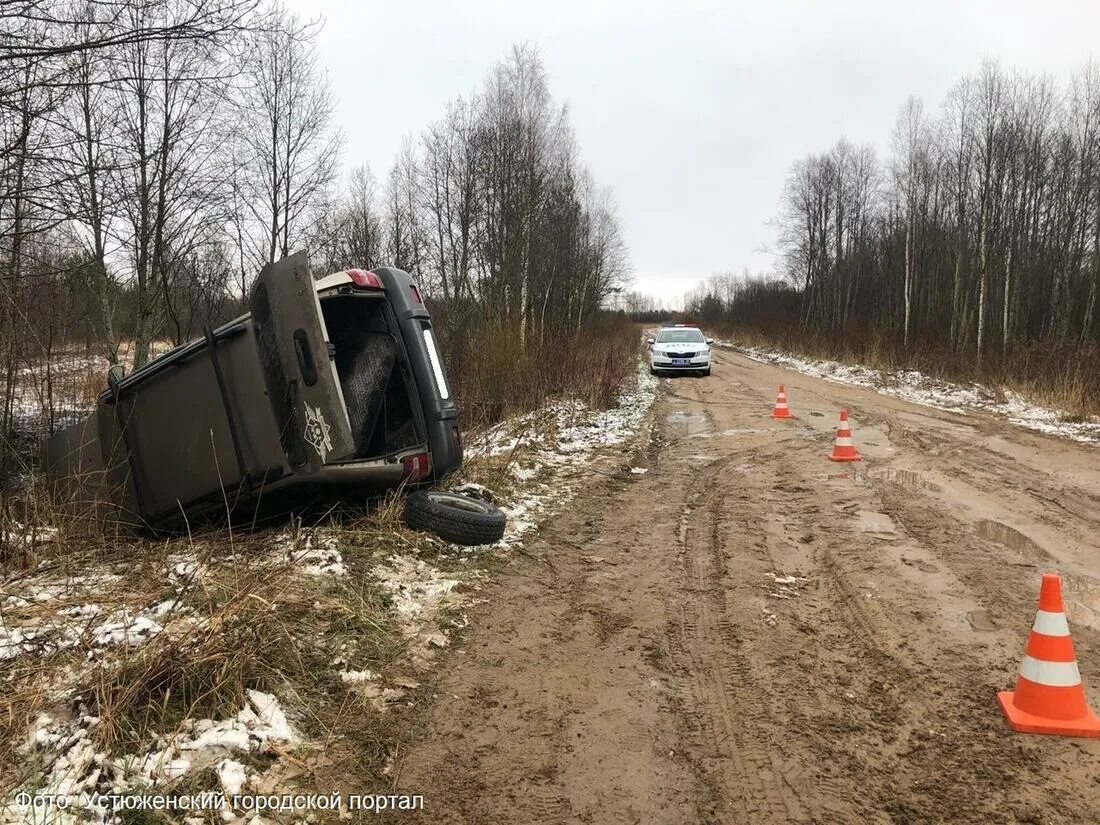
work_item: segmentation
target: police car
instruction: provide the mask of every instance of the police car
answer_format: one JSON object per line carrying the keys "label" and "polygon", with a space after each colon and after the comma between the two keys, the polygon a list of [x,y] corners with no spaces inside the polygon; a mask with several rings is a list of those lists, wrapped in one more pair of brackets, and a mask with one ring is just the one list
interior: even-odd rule
{"label": "police car", "polygon": [[698,327],[681,324],[661,328],[654,338],[648,338],[651,371],[655,374],[662,372],[694,372],[708,376],[711,372],[710,349],[713,339],[705,337]]}

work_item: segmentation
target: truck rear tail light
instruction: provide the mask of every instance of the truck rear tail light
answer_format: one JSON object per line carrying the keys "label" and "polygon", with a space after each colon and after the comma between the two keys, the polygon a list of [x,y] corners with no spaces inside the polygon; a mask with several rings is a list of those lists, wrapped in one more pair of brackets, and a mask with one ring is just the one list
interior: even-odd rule
{"label": "truck rear tail light", "polygon": [[403,480],[412,482],[419,481],[427,478],[430,472],[429,456],[426,454],[416,454],[402,458]]}
{"label": "truck rear tail light", "polygon": [[463,445],[461,431],[459,427],[456,425],[452,427],[452,439],[453,445],[456,450],[461,450]]}
{"label": "truck rear tail light", "polygon": [[418,289],[416,285],[410,285],[410,289],[411,297],[414,303],[418,305],[423,305],[423,301]]}
{"label": "truck rear tail light", "polygon": [[345,271],[350,277],[354,286],[360,289],[385,289],[384,285],[378,275],[372,272],[359,269],[350,269]]}

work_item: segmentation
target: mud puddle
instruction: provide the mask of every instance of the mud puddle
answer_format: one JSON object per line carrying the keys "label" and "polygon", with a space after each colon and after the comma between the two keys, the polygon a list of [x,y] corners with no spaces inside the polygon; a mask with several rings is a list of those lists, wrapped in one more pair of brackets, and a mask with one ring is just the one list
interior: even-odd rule
{"label": "mud puddle", "polygon": [[974,530],[979,537],[999,544],[1028,556],[1040,556],[1045,554],[1040,545],[1019,530],[999,521],[988,519],[983,519],[975,523]]}
{"label": "mud puddle", "polygon": [[866,473],[864,477],[870,480],[880,480],[909,489],[918,490],[926,490],[930,492],[942,492],[943,488],[938,484],[929,480],[925,475],[915,470],[887,468]]}
{"label": "mud puddle", "polygon": [[683,411],[673,411],[666,416],[666,421],[673,434],[680,436],[707,436],[712,435],[712,427],[706,415],[690,413]]}

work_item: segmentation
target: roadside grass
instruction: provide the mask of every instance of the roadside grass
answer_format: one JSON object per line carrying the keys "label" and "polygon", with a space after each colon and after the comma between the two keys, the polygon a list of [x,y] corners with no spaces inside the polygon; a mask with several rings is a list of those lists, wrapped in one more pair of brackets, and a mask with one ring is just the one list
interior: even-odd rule
{"label": "roadside grass", "polygon": [[444,358],[468,428],[476,429],[490,425],[513,415],[536,409],[550,399],[565,397],[580,400],[593,409],[605,409],[614,404],[623,383],[633,372],[638,350],[638,332],[635,325],[622,316],[607,315],[568,335],[557,335],[548,340],[523,342],[512,327],[488,324],[444,338]]}
{"label": "roadside grass", "polygon": [[[45,545],[10,541],[0,591],[0,626],[48,628],[50,637],[5,659],[0,636],[0,806],[8,790],[34,787],[50,768],[50,755],[25,743],[40,716],[65,714],[78,701],[98,723],[88,731],[99,751],[112,755],[137,754],[180,733],[188,719],[230,719],[244,706],[248,689],[276,694],[296,730],[309,745],[308,754],[282,754],[298,766],[292,784],[299,789],[330,792],[337,778],[354,778],[354,792],[386,787],[382,774],[396,721],[340,680],[340,670],[373,671],[382,680],[407,673],[408,640],[392,611],[391,598],[373,579],[370,569],[391,553],[416,554],[421,544],[431,549],[426,557],[439,558],[445,551],[400,526],[400,503],[395,496],[371,514],[335,527],[303,528],[299,525],[230,537],[227,530],[212,530],[187,538],[159,540],[107,535],[85,520],[83,535],[70,526]],[[159,621],[164,629],[140,645],[107,647],[95,643],[93,628],[103,617],[171,602]],[[308,575],[293,558],[300,536],[315,535],[321,529],[335,534],[347,575]],[[57,523],[60,515],[37,505],[38,524]],[[99,610],[94,616],[66,612],[88,602]],[[171,789],[197,781],[189,773]],[[232,755],[246,764],[255,754]],[[0,530],[13,523],[0,518]]]}
{"label": "roadside grass", "polygon": [[[55,506],[29,460],[18,483],[0,491],[0,810],[10,789],[35,787],[51,771],[51,752],[27,743],[41,718],[84,712],[98,721],[86,732],[99,753],[140,755],[174,740],[196,719],[226,720],[239,713],[252,689],[275,694],[305,746],[229,755],[260,772],[277,788],[313,792],[372,792],[391,787],[388,771],[407,702],[419,701],[419,677],[433,648],[422,636],[459,633],[466,622],[462,606],[497,551],[491,548],[458,549],[403,527],[403,490],[393,491],[365,510],[341,507],[314,525],[295,521],[259,530],[205,528],[187,536],[156,540],[102,527],[87,512],[73,514]],[[563,418],[540,413],[550,399],[597,409],[610,408],[638,366],[639,332],[626,321],[580,332],[565,345],[548,343],[522,350],[502,331],[482,331],[470,348],[487,347],[492,357],[476,358],[456,374],[468,438],[501,421],[501,441],[537,437],[553,443]],[[457,582],[458,601],[442,599],[410,625],[397,600],[409,597],[399,577],[388,584],[378,572],[393,560],[407,560]],[[481,484],[492,498],[508,499],[522,490],[524,476],[511,471],[523,451],[471,452],[453,483]],[[105,618],[155,615],[160,631],[136,643],[100,643]],[[305,573],[302,559],[321,535],[330,537],[346,571],[343,575]],[[199,765],[165,786],[169,791],[216,789],[218,780],[209,765]],[[371,672],[377,686],[398,686],[398,701],[382,700],[341,677],[346,672]],[[34,629],[22,642],[4,641],[5,628]]]}
{"label": "roadside grass", "polygon": [[[378,581],[375,571],[392,557],[415,560],[459,581],[459,593],[493,562],[494,548],[456,549],[434,537],[409,531],[403,524],[403,490],[391,491],[371,508],[307,527],[299,520],[252,532],[219,528],[170,539],[144,538],[104,529],[87,515],[75,516],[55,507],[37,483],[8,495],[0,512],[0,626],[49,628],[49,632],[35,648],[5,659],[0,634],[0,810],[7,793],[17,788],[33,789],[50,772],[50,753],[26,744],[42,715],[59,718],[78,705],[99,722],[88,731],[98,751],[115,756],[146,753],[154,743],[172,741],[195,719],[229,720],[244,706],[249,689],[275,694],[307,747],[264,754],[235,752],[229,756],[271,777],[281,787],[306,792],[379,792],[391,787],[386,767],[393,761],[406,701],[416,701],[417,689],[404,688],[405,699],[381,710],[377,699],[342,681],[341,671],[371,671],[380,685],[419,683],[418,659],[430,647],[409,636],[396,611],[393,594]],[[163,631],[137,646],[104,647],[95,643],[95,628],[105,617],[125,611],[135,617],[158,603],[170,605],[157,620]],[[508,468],[513,454],[473,455],[453,483],[478,484],[507,499],[518,487]],[[334,538],[346,575],[306,575],[297,556],[308,551],[309,541],[323,533]],[[445,602],[423,622],[422,632],[456,634],[465,624],[461,606]],[[217,789],[217,778],[204,765],[165,785],[169,791]],[[96,615],[64,614],[90,604],[98,608]]]}
{"label": "roadside grass", "polygon": [[796,326],[777,334],[766,333],[754,328],[738,327],[732,329],[714,328],[717,334],[740,345],[781,351],[801,356],[861,365],[882,371],[917,370],[931,377],[959,383],[976,383],[983,386],[998,400],[1003,400],[1004,390],[1011,390],[1027,400],[1061,412],[1061,421],[1080,423],[1100,414],[1100,348],[1054,347],[1039,345],[1021,348],[1006,355],[991,354],[980,365],[973,355],[957,355],[945,350],[920,348],[907,352],[878,335],[826,338],[801,334]]}

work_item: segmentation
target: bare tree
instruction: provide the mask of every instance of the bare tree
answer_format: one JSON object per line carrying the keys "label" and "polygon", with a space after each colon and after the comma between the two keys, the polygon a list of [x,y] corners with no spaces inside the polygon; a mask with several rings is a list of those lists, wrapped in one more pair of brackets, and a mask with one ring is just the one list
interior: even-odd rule
{"label": "bare tree", "polygon": [[978,364],[1039,341],[1060,347],[1098,343],[1096,311],[1100,268],[1100,173],[1100,76],[1091,64],[1061,91],[1050,77],[1029,77],[986,63],[976,77],[963,79],[950,93],[936,121],[912,98],[903,108],[896,127],[889,185],[882,198],[875,195],[879,171],[869,152],[861,163],[843,141],[826,154],[812,156],[794,165],[782,197],[781,241],[789,280],[801,289],[803,327],[811,333],[874,330],[907,351],[917,347],[944,348],[955,354],[970,354]]}
{"label": "bare tree", "polygon": [[238,97],[239,136],[236,209],[242,211],[235,217],[241,244],[252,271],[287,254],[309,234],[319,217],[316,207],[325,199],[336,176],[343,138],[332,123],[334,104],[315,49],[316,26],[304,23],[283,8],[277,6],[272,25],[254,35]]}

